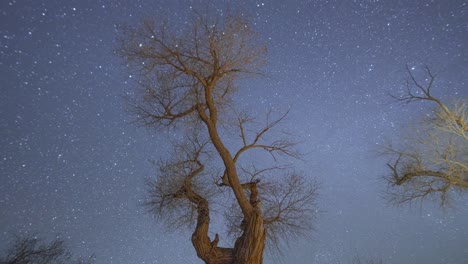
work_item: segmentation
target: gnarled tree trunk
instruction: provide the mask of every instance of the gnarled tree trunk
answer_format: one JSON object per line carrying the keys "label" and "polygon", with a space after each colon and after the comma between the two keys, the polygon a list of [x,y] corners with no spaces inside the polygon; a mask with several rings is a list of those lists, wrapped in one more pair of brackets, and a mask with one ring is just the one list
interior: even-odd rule
{"label": "gnarled tree trunk", "polygon": [[232,263],[239,264],[261,264],[263,260],[263,254],[265,243],[266,236],[266,232],[263,225],[263,217],[260,211],[260,208],[255,208],[250,218],[246,222],[244,231],[241,237],[236,240],[234,251],[234,258]]}
{"label": "gnarled tree trunk", "polygon": [[215,238],[212,242],[208,236],[209,220],[210,222],[208,202],[204,199],[202,199],[197,206],[198,215],[196,228],[192,236],[192,243],[197,253],[197,256],[203,260],[207,264],[262,264],[263,260],[263,253],[265,244],[266,234],[263,224],[263,218],[259,209],[261,208],[255,208],[249,220],[244,220],[242,228],[244,229],[243,234],[237,239],[233,248],[228,248],[218,247],[219,236],[216,234]]}

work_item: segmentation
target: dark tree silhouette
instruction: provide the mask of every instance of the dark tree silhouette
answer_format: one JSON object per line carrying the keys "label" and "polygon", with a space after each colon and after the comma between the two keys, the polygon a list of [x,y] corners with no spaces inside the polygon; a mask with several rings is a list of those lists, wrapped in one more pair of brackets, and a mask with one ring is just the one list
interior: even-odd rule
{"label": "dark tree silhouette", "polygon": [[71,252],[66,247],[64,241],[60,239],[56,239],[48,243],[45,242],[33,236],[28,236],[24,237],[18,237],[14,243],[6,252],[4,256],[0,258],[0,264],[89,264],[93,263],[93,256],[87,259],[75,258]]}
{"label": "dark tree silhouette", "polygon": [[[224,16],[215,21],[199,16],[195,17],[187,28],[182,29],[165,22],[159,23],[144,21],[140,26],[123,28],[119,41],[118,54],[124,58],[129,68],[139,76],[137,88],[129,101],[129,108],[136,116],[141,125],[156,128],[161,132],[179,133],[184,140],[172,142],[173,152],[165,159],[155,163],[158,173],[156,180],[149,183],[149,197],[146,204],[152,213],[165,221],[170,229],[193,227],[192,243],[199,258],[208,263],[262,263],[265,244],[279,248],[283,241],[290,241],[311,228],[311,221],[315,214],[314,202],[318,186],[282,163],[288,157],[297,158],[298,154],[294,149],[295,145],[287,134],[276,134],[279,138],[273,139],[273,131],[287,114],[272,119],[272,113],[267,113],[264,125],[260,126],[253,117],[241,111],[234,101],[247,93],[236,86],[238,80],[259,74],[261,66],[265,63],[266,48],[242,16]],[[224,211],[226,218],[224,226],[234,238],[232,247],[219,247],[221,231],[210,237],[208,228],[213,228],[211,217],[214,211]],[[265,158],[262,152],[272,156],[271,165],[263,167]],[[225,204],[227,200],[233,203],[231,207]]]}
{"label": "dark tree silhouette", "polygon": [[398,146],[388,146],[383,153],[390,156],[392,160],[387,165],[390,171],[387,178],[390,188],[390,198],[394,203],[399,204],[425,198],[438,197],[442,206],[446,205],[451,192],[468,190],[468,127],[466,103],[466,99],[462,98],[450,105],[433,96],[432,91],[436,78],[429,68],[425,67],[425,82],[418,81],[411,70],[407,67],[409,77],[405,96],[394,97],[401,102],[410,103],[421,101],[435,104],[435,109],[417,124],[409,137],[402,139]]}

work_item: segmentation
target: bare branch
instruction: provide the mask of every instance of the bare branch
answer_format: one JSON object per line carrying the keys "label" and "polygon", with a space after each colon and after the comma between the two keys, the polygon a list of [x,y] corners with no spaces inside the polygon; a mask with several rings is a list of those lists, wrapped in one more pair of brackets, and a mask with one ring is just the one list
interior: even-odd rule
{"label": "bare branch", "polygon": [[36,263],[49,264],[89,264],[94,262],[94,257],[92,256],[87,259],[78,258],[74,257],[72,253],[67,250],[64,240],[58,238],[48,243],[45,242],[39,239],[34,235],[30,236],[24,237],[17,237],[15,242],[8,250],[5,256],[0,257],[0,263],[5,264],[32,264]]}
{"label": "bare branch", "polygon": [[[208,176],[203,173],[204,167],[200,160],[201,156],[205,154],[204,150],[208,142],[200,142],[198,138],[194,137],[189,137],[186,141],[176,145],[174,150],[171,155],[172,159],[166,161],[160,160],[155,164],[159,172],[156,180],[147,182],[149,198],[145,203],[148,210],[166,222],[169,230],[176,230],[182,228],[191,227],[197,219],[196,208],[201,199],[205,199],[215,195],[217,191],[211,189],[206,184],[209,178],[202,176]],[[203,193],[206,197],[201,197],[198,193]]]}
{"label": "bare branch", "polygon": [[395,161],[386,164],[392,173],[386,179],[389,185],[390,200],[397,204],[434,197],[438,197],[442,206],[446,205],[449,199],[449,194],[454,191],[468,190],[468,144],[466,112],[466,103],[462,101],[456,102],[450,107],[439,99],[431,95],[431,89],[435,82],[436,75],[432,73],[427,66],[425,70],[429,82],[424,86],[417,81],[411,70],[407,67],[411,83],[422,95],[416,95],[408,88],[407,95],[398,99],[408,103],[419,100],[435,102],[437,107],[430,118],[425,118],[409,135],[404,142],[397,147],[388,146],[382,153],[390,157]]}
{"label": "bare branch", "polygon": [[243,152],[252,149],[262,149],[266,151],[272,155],[273,159],[276,159],[274,153],[280,153],[295,158],[299,158],[299,154],[292,149],[296,146],[296,143],[290,141],[285,139],[274,141],[271,143],[262,144],[258,142],[272,129],[285,119],[289,112],[288,111],[278,118],[270,122],[270,113],[267,114],[267,118],[265,126],[257,132],[256,132],[254,137],[249,143],[245,132],[244,125],[250,120],[246,118],[239,118],[239,128],[244,145],[238,150],[234,156],[234,161],[237,161]]}
{"label": "bare branch", "polygon": [[280,247],[282,243],[287,243],[301,237],[313,228],[313,219],[316,217],[318,210],[315,202],[317,198],[319,185],[315,182],[311,182],[306,180],[305,176],[294,172],[289,172],[285,177],[277,181],[258,187],[262,190],[262,194],[260,198],[263,202],[265,219],[265,224],[268,231],[269,243],[269,247],[280,251]]}
{"label": "bare branch", "polygon": [[[145,95],[143,102],[134,99],[130,107],[144,125],[167,125],[187,115],[194,113],[197,104],[204,106],[208,103],[205,99],[206,92],[213,97],[214,102],[221,104],[230,100],[231,94],[236,91],[233,81],[241,74],[253,74],[263,62],[265,48],[255,40],[256,36],[242,20],[236,17],[228,18],[223,25],[211,25],[202,17],[197,17],[194,21],[191,31],[172,34],[166,20],[159,27],[154,21],[145,21],[138,27],[122,27],[117,54],[125,59],[130,67],[137,70],[137,74],[140,78],[139,83]],[[211,118],[215,118],[216,112],[212,106]]]}
{"label": "bare branch", "polygon": [[[264,223],[267,230],[267,244],[270,250],[281,253],[281,247],[301,237],[313,228],[313,220],[316,216],[318,211],[315,201],[317,199],[319,186],[316,182],[310,182],[302,175],[291,171],[286,174],[269,181],[265,178],[258,182],[259,197],[258,198],[262,203],[264,218]],[[240,235],[241,229],[238,223],[242,220],[242,215],[234,204],[230,209],[225,212],[225,218],[228,223],[228,231],[230,235],[235,236]]]}
{"label": "bare branch", "polygon": [[[410,103],[416,101],[431,101],[437,104],[436,114],[438,121],[442,122],[441,128],[454,126],[451,130],[452,131],[461,135],[468,139],[468,123],[466,119],[466,106],[464,102],[459,103],[455,103],[453,109],[451,109],[438,98],[433,96],[431,93],[431,89],[434,85],[437,75],[432,73],[430,69],[426,64],[425,68],[425,72],[428,80],[425,85],[418,81],[410,68],[406,64],[406,67],[409,78],[406,85],[407,94],[401,97],[393,96],[392,97],[399,101]],[[422,93],[419,95],[413,93],[414,87],[415,87],[417,92]]]}

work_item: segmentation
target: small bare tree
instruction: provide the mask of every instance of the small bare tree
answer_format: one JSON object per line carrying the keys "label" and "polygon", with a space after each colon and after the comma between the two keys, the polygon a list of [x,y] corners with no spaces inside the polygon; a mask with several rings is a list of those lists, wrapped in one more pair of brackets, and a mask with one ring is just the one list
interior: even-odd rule
{"label": "small bare tree", "polygon": [[18,237],[12,246],[9,248],[4,256],[0,258],[0,264],[88,264],[93,263],[93,256],[87,259],[75,258],[71,252],[67,250],[64,241],[60,239],[56,239],[48,243],[45,242],[33,236],[26,237]]}
{"label": "small bare tree", "polygon": [[[256,75],[265,61],[266,48],[242,16],[224,16],[221,21],[212,21],[197,15],[187,29],[172,27],[168,22],[158,23],[144,21],[140,26],[123,28],[118,53],[139,76],[138,88],[130,100],[130,108],[143,126],[157,128],[162,131],[182,134],[183,140],[172,142],[173,152],[165,159],[155,163],[158,170],[157,178],[149,183],[149,197],[146,204],[151,212],[166,222],[169,228],[193,227],[192,243],[199,258],[208,263],[240,263],[258,264],[262,262],[266,240],[273,245],[278,245],[279,238],[290,240],[310,229],[313,216],[317,187],[301,174],[279,165],[279,156],[297,158],[298,154],[294,150],[295,145],[286,133],[278,139],[271,140],[273,129],[285,118],[286,114],[273,119],[268,112],[263,126],[258,124],[254,118],[244,113],[233,103],[235,95],[239,90],[235,82],[244,77]],[[213,228],[211,215],[224,210],[227,216],[224,226],[235,238],[231,247],[218,247],[221,238],[218,233],[210,237],[208,228]],[[262,151],[274,158],[271,166],[264,166]],[[234,205],[230,208],[229,201]]]}
{"label": "small bare tree", "polygon": [[449,106],[431,94],[436,77],[429,68],[425,67],[426,78],[424,82],[418,81],[412,71],[407,66],[408,78],[406,94],[400,97],[394,97],[400,101],[406,103],[421,101],[434,103],[436,106],[432,113],[422,120],[411,135],[407,138],[402,140],[401,144],[397,146],[390,146],[385,149],[384,154],[391,156],[393,161],[386,163],[391,173],[387,178],[390,188],[390,197],[394,203],[399,204],[425,198],[438,197],[442,206],[447,204],[450,192],[455,191],[466,191],[468,187],[468,128],[466,100],[462,99]]}

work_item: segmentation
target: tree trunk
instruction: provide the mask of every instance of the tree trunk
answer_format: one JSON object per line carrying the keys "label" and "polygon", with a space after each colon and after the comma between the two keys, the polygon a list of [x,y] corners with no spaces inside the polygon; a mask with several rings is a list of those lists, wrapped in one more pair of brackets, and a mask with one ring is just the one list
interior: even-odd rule
{"label": "tree trunk", "polygon": [[256,201],[257,197],[256,183],[251,184],[251,193],[250,202],[247,198],[238,177],[235,162],[220,138],[218,133],[216,124],[217,120],[217,109],[211,92],[217,82],[213,79],[210,84],[204,84],[205,90],[205,99],[209,114],[207,114],[205,109],[200,103],[197,107],[198,114],[202,121],[206,124],[211,141],[216,149],[225,166],[229,186],[232,190],[236,198],[238,204],[244,216],[244,220],[241,227],[243,231],[242,235],[237,239],[233,248],[223,248],[217,247],[219,239],[218,234],[211,243],[208,236],[209,218],[209,210],[208,203],[204,198],[200,204],[199,199],[194,199],[197,205],[198,216],[196,229],[192,236],[192,242],[196,250],[198,257],[205,261],[206,264],[262,264],[266,233],[263,224],[263,217],[261,211],[261,203]]}
{"label": "tree trunk", "polygon": [[242,226],[244,233],[236,240],[234,248],[227,248],[217,247],[219,238],[217,233],[214,240],[210,241],[208,234],[209,220],[210,222],[208,205],[207,201],[203,199],[198,205],[198,216],[196,228],[192,236],[192,243],[197,253],[197,256],[207,264],[262,264],[266,233],[263,224],[263,218],[258,207],[256,207],[251,216]]}
{"label": "tree trunk", "polygon": [[233,264],[262,264],[263,260],[263,254],[265,243],[266,236],[266,232],[263,225],[263,217],[258,207],[253,211],[253,212],[250,218],[245,225],[244,233],[236,241],[234,251],[234,255]]}

